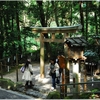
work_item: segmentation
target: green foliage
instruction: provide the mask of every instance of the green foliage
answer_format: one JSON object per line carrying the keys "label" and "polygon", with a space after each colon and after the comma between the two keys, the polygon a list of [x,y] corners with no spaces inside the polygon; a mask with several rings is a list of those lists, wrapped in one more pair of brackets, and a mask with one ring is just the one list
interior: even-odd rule
{"label": "green foliage", "polygon": [[64,97],[64,99],[73,99],[73,96],[66,96],[68,97]]}
{"label": "green foliage", "polygon": [[[20,42],[22,47],[23,47],[22,51],[27,52],[33,52],[39,49],[40,43],[35,40],[35,38],[38,38],[38,34],[36,34],[32,33],[32,31],[30,27],[25,27],[21,32],[21,42]],[[33,46],[37,48],[35,50],[33,47]],[[33,48],[33,49],[32,50],[32,48]]]}
{"label": "green foliage", "polygon": [[23,83],[19,82],[16,82],[15,85],[14,90],[17,90],[15,89],[19,88],[23,86]]}
{"label": "green foliage", "polygon": [[91,61],[97,62],[99,59],[99,57],[97,53],[90,50],[88,50],[84,52],[84,56],[86,56],[88,61],[90,61],[93,62]]}
{"label": "green foliage", "polygon": [[51,57],[52,57],[56,58],[60,52],[61,53],[63,54],[64,52],[64,48],[62,43],[51,43],[50,45],[52,53],[51,51]]}
{"label": "green foliage", "polygon": [[15,83],[9,79],[2,78],[4,79],[0,79],[0,86],[5,89],[11,90],[15,90],[20,87],[24,85],[20,82]]}
{"label": "green foliage", "polygon": [[98,91],[98,89],[94,89],[90,92],[94,93]]}
{"label": "green foliage", "polygon": [[[90,93],[81,93],[79,96],[79,98],[74,98],[75,99],[91,99],[89,98],[94,99],[96,95],[95,92],[100,91],[98,89],[94,89],[90,91],[92,92]],[[68,96],[63,99],[73,99],[73,95],[72,96]]]}
{"label": "green foliage", "polygon": [[91,94],[89,93],[83,93],[78,97],[81,99],[89,99],[89,98]]}
{"label": "green foliage", "polygon": [[95,97],[95,92],[99,91],[97,90],[99,89],[94,89],[91,91],[92,93],[90,97],[92,99],[96,98]]}
{"label": "green foliage", "polygon": [[52,91],[54,92],[50,92],[47,97],[46,99],[60,99],[60,93],[57,91]]}
{"label": "green foliage", "polygon": [[[58,26],[74,25],[81,22],[80,14],[82,13],[80,9],[80,5],[79,1],[67,1],[69,2],[63,1],[48,1],[44,2],[44,1],[39,4],[41,4],[40,8],[36,0],[30,0],[28,1],[5,1],[7,2],[0,1],[0,43],[0,51],[2,55],[0,55],[1,56],[0,58],[7,56],[12,55],[13,55],[17,52],[19,53],[31,51],[31,52],[35,51],[30,48],[35,45],[39,49],[40,44],[38,43],[40,42],[34,41],[36,40],[34,39],[39,37],[39,33],[34,34],[30,28],[28,27],[33,26],[40,26],[44,24],[45,22],[45,26],[50,26],[51,21],[52,23],[52,17]],[[100,31],[100,27],[99,29],[100,24],[98,23],[100,22],[99,15],[100,17],[99,8],[99,2],[95,1],[88,1],[90,2],[83,1],[82,4],[82,9],[84,16],[84,35],[89,41],[89,43],[94,44],[94,39],[91,39],[90,41],[89,35],[94,34],[97,32],[99,33]],[[52,52],[52,56],[56,51],[57,49],[57,52],[60,48],[59,44],[58,43],[57,48],[51,43],[51,48],[53,48]],[[56,38],[62,38],[62,35],[57,33]],[[78,35],[83,35],[83,31],[82,33],[80,29],[80,33],[79,31]],[[88,14],[87,20],[86,17],[86,9]],[[88,27],[86,27],[86,24],[88,24]],[[20,28],[19,30],[18,28],[18,24]],[[88,29],[88,32],[86,32],[86,29]],[[63,51],[62,47],[61,47],[61,51]],[[19,18],[19,20],[15,20],[18,18]],[[88,6],[88,10],[87,8]],[[41,22],[42,20],[43,22]],[[63,45],[62,43],[61,45]]]}
{"label": "green foliage", "polygon": [[95,92],[100,91],[98,89],[95,89],[91,90],[91,93],[83,93],[80,95],[80,99],[91,99],[89,98],[94,99],[96,95]]}
{"label": "green foliage", "polygon": [[9,79],[0,79],[0,85],[2,88],[9,89],[14,89],[15,85],[16,84]]}

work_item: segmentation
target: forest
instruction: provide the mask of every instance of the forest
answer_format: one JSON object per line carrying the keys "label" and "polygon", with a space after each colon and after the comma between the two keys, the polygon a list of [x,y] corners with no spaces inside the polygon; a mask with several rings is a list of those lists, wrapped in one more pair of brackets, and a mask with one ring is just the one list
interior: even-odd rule
{"label": "forest", "polygon": [[[45,0],[41,1],[35,0],[24,0],[20,1],[0,1],[0,59],[11,56],[15,56],[17,52],[17,54],[35,53],[36,57],[37,58],[33,60],[38,60],[39,58],[40,43],[36,39],[37,37],[38,39],[40,35],[38,32],[37,34],[32,32],[31,27],[45,27],[58,26],[56,27],[63,26],[68,26],[80,24],[82,25],[82,29],[74,34],[74,37],[79,36],[84,36],[88,43],[88,45],[86,48],[86,50],[90,49],[88,50],[95,51],[99,56],[100,54],[99,52],[100,48],[100,34],[99,36],[100,30],[100,2],[95,0],[93,1],[87,1],[83,0],[75,1],[65,1]],[[48,58],[47,55],[48,52],[50,52],[50,54],[55,56],[58,54],[55,52],[59,51],[63,51],[63,44],[55,43],[45,43],[45,59]],[[58,38],[62,37],[61,34],[57,34],[56,38],[57,37]],[[45,38],[48,38],[48,36],[46,33]]]}

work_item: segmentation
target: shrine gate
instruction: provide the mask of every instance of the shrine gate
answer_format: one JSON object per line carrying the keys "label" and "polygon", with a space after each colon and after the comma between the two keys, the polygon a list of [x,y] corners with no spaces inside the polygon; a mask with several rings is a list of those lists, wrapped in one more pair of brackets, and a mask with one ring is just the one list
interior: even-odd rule
{"label": "shrine gate", "polygon": [[[55,42],[64,43],[65,40],[67,40],[65,39],[69,37],[69,33],[73,33],[73,34],[78,30],[82,28],[83,27],[79,24],[80,25],[70,26],[56,27],[31,27],[32,31],[32,32],[36,33],[40,33],[40,39],[39,37],[40,41],[40,77],[43,78],[45,77],[45,71],[44,56],[44,42]],[[61,39],[56,39],[55,36],[56,32],[57,33],[61,34],[59,33],[63,34],[63,38]],[[44,34],[50,34],[51,35],[51,39],[50,37],[49,39],[44,37]],[[65,55],[65,59],[67,60],[66,57],[67,59],[67,54],[66,51],[67,53],[66,49],[67,51],[66,47],[64,47]],[[64,69],[69,70],[67,63],[67,61],[66,62],[66,68]]]}

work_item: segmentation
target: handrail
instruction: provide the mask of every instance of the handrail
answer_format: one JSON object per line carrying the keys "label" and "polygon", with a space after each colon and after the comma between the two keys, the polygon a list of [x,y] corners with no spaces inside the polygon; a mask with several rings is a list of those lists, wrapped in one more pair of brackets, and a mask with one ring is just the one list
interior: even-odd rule
{"label": "handrail", "polygon": [[76,83],[72,83],[62,84],[58,84],[58,86],[62,86],[73,85],[86,84],[96,83],[100,83],[100,81],[92,81],[90,82],[86,82]]}
{"label": "handrail", "polygon": [[[61,87],[63,86],[67,87],[69,85],[75,85],[73,86],[77,85],[81,85],[84,84],[82,85],[87,84],[91,84],[100,83],[100,81],[89,81],[91,82],[86,82],[76,83],[72,83],[62,84],[58,84],[59,87],[60,85],[60,98],[62,94],[63,96],[64,94],[64,96],[68,94],[73,94],[86,93],[93,93],[90,91],[85,91],[87,92],[81,91],[77,92],[79,91],[73,92],[66,92],[68,91],[64,92],[61,92]],[[94,91],[96,92],[92,92],[95,93],[100,93],[100,91]],[[76,99],[76,98],[75,97],[75,99]]]}

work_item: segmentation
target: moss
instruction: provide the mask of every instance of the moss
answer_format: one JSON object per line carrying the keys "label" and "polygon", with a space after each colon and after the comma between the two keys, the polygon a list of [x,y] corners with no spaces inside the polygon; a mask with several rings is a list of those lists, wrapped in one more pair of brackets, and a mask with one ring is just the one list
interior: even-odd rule
{"label": "moss", "polygon": [[22,83],[18,82],[17,82],[15,87],[18,88],[22,87],[24,85]]}
{"label": "moss", "polygon": [[83,93],[78,97],[81,99],[89,99],[89,98],[91,94],[89,93]]}
{"label": "moss", "polygon": [[9,89],[13,89],[15,84],[13,84],[15,83],[8,79],[0,79],[0,85],[2,88]]}
{"label": "moss", "polygon": [[9,79],[3,79],[5,78],[1,79],[0,80],[0,85],[2,88],[7,89],[16,90],[16,88],[22,86],[22,83],[15,83]]}
{"label": "moss", "polygon": [[47,97],[47,99],[60,99],[60,93],[57,91],[52,91],[54,92],[50,92]]}
{"label": "moss", "polygon": [[68,96],[63,99],[73,99],[73,96]]}

